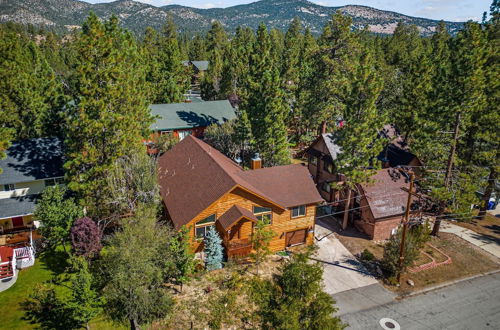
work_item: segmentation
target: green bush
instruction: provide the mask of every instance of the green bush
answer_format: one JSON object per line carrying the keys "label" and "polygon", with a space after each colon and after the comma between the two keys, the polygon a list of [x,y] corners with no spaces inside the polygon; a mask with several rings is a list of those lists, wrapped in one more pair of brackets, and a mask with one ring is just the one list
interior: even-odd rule
{"label": "green bush", "polygon": [[372,261],[376,258],[375,257],[369,250],[365,248],[362,252],[360,256],[360,259],[364,261]]}
{"label": "green bush", "polygon": [[[402,266],[402,271],[412,264],[425,244],[430,238],[430,234],[431,228],[427,222],[420,225],[412,226],[407,232],[404,250],[404,258]],[[387,277],[397,276],[399,269],[399,259],[402,231],[402,227],[400,227],[395,235],[392,236],[384,246],[384,254],[382,262],[382,267]]]}

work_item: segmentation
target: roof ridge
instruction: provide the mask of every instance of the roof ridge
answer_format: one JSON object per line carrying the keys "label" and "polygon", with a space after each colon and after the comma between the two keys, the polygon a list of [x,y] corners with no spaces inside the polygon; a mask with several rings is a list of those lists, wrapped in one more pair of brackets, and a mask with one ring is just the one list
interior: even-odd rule
{"label": "roof ridge", "polygon": [[[233,174],[228,171],[227,170],[224,166],[222,166],[212,153],[212,149],[231,162],[231,165],[234,165],[238,170],[243,171],[239,166],[228,157],[220,152],[220,151],[208,144],[193,136],[189,135],[185,138],[189,138],[193,139],[202,150],[207,153],[214,163],[226,174],[232,179],[235,185],[240,183],[236,180]],[[209,149],[207,150],[204,148],[208,147]]]}

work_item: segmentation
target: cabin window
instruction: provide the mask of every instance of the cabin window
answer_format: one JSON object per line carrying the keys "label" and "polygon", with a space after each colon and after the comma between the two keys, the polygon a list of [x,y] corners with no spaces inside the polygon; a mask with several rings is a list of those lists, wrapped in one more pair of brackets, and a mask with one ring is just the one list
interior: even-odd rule
{"label": "cabin window", "polygon": [[260,220],[264,221],[267,224],[272,224],[272,212],[271,208],[255,206],[253,208],[253,212],[257,219]]}
{"label": "cabin window", "polygon": [[324,164],[324,170],[327,172],[332,174],[334,170],[334,168],[333,163],[332,163],[325,161]]}
{"label": "cabin window", "polygon": [[182,131],[178,131],[179,136],[179,140],[181,140],[188,136],[192,134],[192,131],[190,130],[184,130]]}
{"label": "cabin window", "polygon": [[196,238],[201,239],[203,239],[206,235],[207,234],[209,229],[214,226],[216,219],[216,218],[215,214],[212,214],[196,223],[195,228],[195,230]]}
{"label": "cabin window", "polygon": [[15,185],[13,184],[4,184],[4,191],[11,191],[15,190]]}
{"label": "cabin window", "polygon": [[311,165],[318,166],[318,158],[312,155],[309,155],[309,164]]}
{"label": "cabin window", "polygon": [[46,179],[45,181],[45,185],[46,187],[51,186],[59,185],[64,184],[64,180],[61,176],[61,178],[56,178]]}
{"label": "cabin window", "polygon": [[330,192],[332,188],[330,183],[328,182],[324,182],[322,186],[322,190],[326,192],[330,193]]}
{"label": "cabin window", "polygon": [[293,218],[302,217],[306,215],[306,206],[304,205],[300,205],[302,206],[293,207],[291,210],[291,217]]}

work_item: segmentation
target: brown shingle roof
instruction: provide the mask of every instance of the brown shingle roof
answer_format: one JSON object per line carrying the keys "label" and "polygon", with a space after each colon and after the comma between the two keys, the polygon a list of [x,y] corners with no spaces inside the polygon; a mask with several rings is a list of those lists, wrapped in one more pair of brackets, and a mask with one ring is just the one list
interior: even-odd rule
{"label": "brown shingle roof", "polygon": [[240,186],[274,203],[282,208],[305,204],[320,203],[322,199],[316,189],[307,169],[300,165],[289,165],[249,171],[243,171],[237,164],[209,145],[192,136],[188,136],[159,158],[159,179],[161,195],[174,225],[178,228],[188,223],[202,211],[236,186]]}
{"label": "brown shingle roof", "polygon": [[372,182],[370,183],[361,184],[363,191],[373,215],[375,219],[404,214],[406,206],[408,193],[403,188],[409,189],[409,182],[407,178],[397,170],[388,168],[390,169],[380,169],[376,174],[371,177]]}
{"label": "brown shingle roof", "polygon": [[232,225],[241,219],[246,218],[252,221],[256,222],[258,221],[251,211],[247,210],[242,207],[237,205],[233,205],[230,209],[225,212],[218,220],[219,222],[226,231]]}

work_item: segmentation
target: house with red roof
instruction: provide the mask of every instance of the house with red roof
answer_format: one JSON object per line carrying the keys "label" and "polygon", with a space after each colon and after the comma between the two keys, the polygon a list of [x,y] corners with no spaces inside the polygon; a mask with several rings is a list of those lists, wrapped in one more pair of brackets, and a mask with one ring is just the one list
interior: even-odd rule
{"label": "house with red roof", "polygon": [[316,206],[324,201],[316,189],[307,168],[299,164],[262,168],[262,162],[257,154],[251,161],[251,169],[245,170],[237,163],[204,142],[192,136],[188,136],[160,157],[158,170],[161,195],[164,204],[166,217],[176,229],[187,226],[194,251],[203,251],[203,240],[209,228],[214,227],[222,238],[226,254],[229,258],[248,255],[252,250],[252,236],[255,223],[259,220],[266,221],[275,235],[270,244],[270,250],[275,251],[284,250],[289,247],[302,244],[312,244],[313,240]]}

